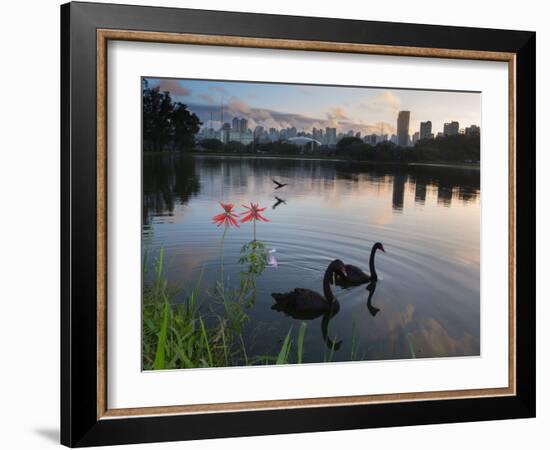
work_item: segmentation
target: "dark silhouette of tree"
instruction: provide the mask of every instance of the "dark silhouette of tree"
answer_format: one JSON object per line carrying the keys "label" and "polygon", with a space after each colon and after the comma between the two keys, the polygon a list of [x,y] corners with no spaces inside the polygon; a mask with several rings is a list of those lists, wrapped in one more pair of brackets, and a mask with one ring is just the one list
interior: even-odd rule
{"label": "dark silhouette of tree", "polygon": [[189,111],[186,105],[178,102],[174,107],[171,116],[171,120],[173,128],[173,139],[174,145],[178,150],[182,150],[186,148],[192,148],[195,143],[195,136],[200,129],[201,122],[197,116]]}
{"label": "dark silhouette of tree", "polygon": [[143,131],[144,147],[154,151],[161,151],[170,140],[172,128],[171,123],[171,115],[173,111],[173,104],[169,92],[165,92],[161,93],[158,88],[148,88],[144,89],[143,98]]}
{"label": "dark silhouette of tree", "polygon": [[337,144],[337,149],[340,151],[345,150],[343,151],[348,151],[354,148],[360,147],[364,145],[366,145],[360,138],[356,137],[343,137]]}
{"label": "dark silhouette of tree", "polygon": [[[308,150],[306,154],[330,158],[335,157],[357,161],[366,161],[396,163],[423,162],[449,162],[454,163],[479,162],[480,156],[480,135],[465,135],[443,136],[432,139],[419,140],[414,147],[400,147],[390,141],[383,141],[373,146],[356,137],[344,137],[337,143],[336,147],[320,146]],[[297,155],[306,153],[304,148],[285,141],[268,142],[244,144],[236,142],[223,143],[216,139],[205,139],[200,142],[201,149],[219,152],[236,153],[255,153],[279,155]]]}
{"label": "dark silhouette of tree", "polygon": [[240,142],[236,141],[231,141],[226,144],[225,149],[226,151],[234,153],[238,153],[247,152],[248,150],[246,146]]}
{"label": "dark silhouette of tree", "polygon": [[143,224],[150,224],[151,217],[155,215],[172,215],[176,204],[186,204],[192,197],[200,192],[200,178],[196,168],[196,162],[194,158],[175,152],[163,154],[148,154],[143,156]]}
{"label": "dark silhouette of tree", "polygon": [[143,151],[161,151],[171,149],[183,150],[185,148],[193,146],[196,133],[199,131],[201,123],[198,117],[193,113],[188,110],[186,105],[178,102],[174,103],[168,91],[160,92],[159,87],[149,88],[146,79],[143,84],[143,101],[142,112],[143,134]]}
{"label": "dark silhouette of tree", "polygon": [[208,150],[219,151],[224,149],[224,145],[220,140],[216,139],[205,139],[200,142],[200,144],[203,148]]}

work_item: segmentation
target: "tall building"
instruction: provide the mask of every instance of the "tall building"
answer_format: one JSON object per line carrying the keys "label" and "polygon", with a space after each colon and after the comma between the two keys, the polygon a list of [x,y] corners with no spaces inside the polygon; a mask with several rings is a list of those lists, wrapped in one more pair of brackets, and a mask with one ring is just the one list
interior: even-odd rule
{"label": "tall building", "polygon": [[263,136],[264,132],[264,127],[262,126],[256,126],[254,133],[254,136],[257,138],[261,138]]}
{"label": "tall building", "polygon": [[420,139],[420,134],[419,132],[415,132],[412,137],[412,145],[414,146]]}
{"label": "tall building", "polygon": [[312,131],[312,135],[313,139],[320,141],[318,142],[323,142],[324,138],[322,129],[318,129],[314,127]]}
{"label": "tall building", "polygon": [[240,131],[240,120],[238,117],[234,117],[232,121],[232,130],[235,131]]}
{"label": "tall building", "polygon": [[433,137],[432,132],[432,123],[431,121],[427,121],[425,122],[421,122],[420,125],[420,139],[428,139]]}
{"label": "tall building", "polygon": [[475,135],[479,136],[480,134],[480,127],[476,125],[471,125],[470,127],[466,127],[465,130],[465,135],[469,136],[473,136]]}
{"label": "tall building", "polygon": [[459,133],[459,122],[455,121],[452,121],[452,122],[444,124],[444,128],[443,133],[446,136],[451,136],[458,135]]}
{"label": "tall building", "polygon": [[219,131],[220,138],[219,140],[224,143],[228,143],[230,140],[230,135],[231,127],[229,123],[224,123]]}
{"label": "tall building", "polygon": [[325,137],[327,146],[328,145],[336,145],[337,141],[336,128],[326,127],[325,132]]}
{"label": "tall building", "polygon": [[272,127],[273,128],[269,128],[269,131],[268,136],[270,141],[273,142],[278,141],[279,139],[279,133],[277,129]]}
{"label": "tall building", "polygon": [[295,126],[288,128],[288,137],[296,137],[297,135],[297,130]]}
{"label": "tall building", "polygon": [[371,135],[366,135],[363,139],[364,142],[368,144],[373,146],[377,144],[378,140],[378,136],[375,134],[369,134]]}
{"label": "tall building", "polygon": [[248,129],[248,123],[246,118],[241,118],[240,120],[239,129],[241,133],[247,133]]}
{"label": "tall building", "polygon": [[409,131],[410,115],[410,111],[399,111],[397,121],[397,145],[405,147],[409,145]]}

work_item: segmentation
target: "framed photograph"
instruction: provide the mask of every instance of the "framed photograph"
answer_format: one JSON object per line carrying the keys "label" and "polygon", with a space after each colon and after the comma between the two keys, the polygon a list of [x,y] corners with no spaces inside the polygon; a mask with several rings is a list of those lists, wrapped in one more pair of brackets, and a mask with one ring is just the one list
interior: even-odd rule
{"label": "framed photograph", "polygon": [[61,7],[62,41],[62,194],[61,441],[70,447],[531,417],[535,416],[535,32],[516,31],[69,2]]}

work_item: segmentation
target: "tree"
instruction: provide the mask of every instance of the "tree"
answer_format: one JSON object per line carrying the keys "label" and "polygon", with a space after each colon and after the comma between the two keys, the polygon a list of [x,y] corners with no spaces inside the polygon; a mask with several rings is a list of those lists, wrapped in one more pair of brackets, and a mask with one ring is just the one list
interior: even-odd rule
{"label": "tree", "polygon": [[171,121],[173,129],[173,139],[174,145],[178,150],[182,150],[186,148],[192,148],[195,143],[195,136],[200,129],[201,122],[197,116],[188,110],[186,105],[178,102],[175,105],[171,114]]}
{"label": "tree", "polygon": [[217,151],[223,150],[224,146],[224,145],[220,140],[216,139],[205,139],[200,142],[200,145],[204,148],[208,150],[212,150]]}
{"label": "tree", "polygon": [[337,144],[337,149],[340,150],[348,150],[361,145],[363,144],[363,142],[360,138],[356,137],[343,137]]}
{"label": "tree", "polygon": [[172,148],[182,150],[187,147],[194,145],[194,138],[200,128],[201,123],[198,117],[193,113],[188,110],[186,105],[178,102],[174,103],[168,91],[160,92],[159,87],[149,88],[146,80],[143,84],[143,101],[142,112],[143,134],[143,148],[147,151],[160,151],[164,150],[171,144]]}
{"label": "tree", "polygon": [[172,128],[171,123],[171,115],[173,111],[173,104],[169,92],[160,93],[159,88],[145,88],[143,91],[143,134],[144,146],[154,151],[161,151],[170,140]]}
{"label": "tree", "polygon": [[433,139],[425,139],[417,142],[414,149],[414,155],[417,160],[447,161],[452,162],[475,161],[479,161],[480,157],[480,140],[479,135],[467,136],[469,135],[454,135],[452,136],[444,136]]}

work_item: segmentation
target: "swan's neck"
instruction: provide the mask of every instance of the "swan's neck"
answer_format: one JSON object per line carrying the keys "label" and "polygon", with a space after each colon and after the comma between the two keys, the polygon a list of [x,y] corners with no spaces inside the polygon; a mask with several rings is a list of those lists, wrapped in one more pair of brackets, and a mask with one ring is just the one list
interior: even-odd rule
{"label": "swan's neck", "polygon": [[377,279],[377,274],[375,268],[375,262],[374,264],[375,258],[376,249],[374,246],[371,251],[369,263],[369,267],[372,281],[376,281]]}
{"label": "swan's neck", "polygon": [[323,284],[323,289],[325,298],[330,302],[334,301],[334,296],[331,289],[330,285],[332,276],[334,272],[332,271],[333,270],[327,269],[324,275]]}

